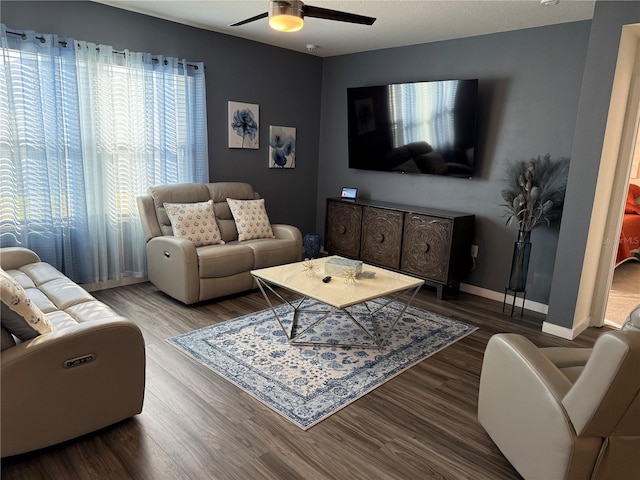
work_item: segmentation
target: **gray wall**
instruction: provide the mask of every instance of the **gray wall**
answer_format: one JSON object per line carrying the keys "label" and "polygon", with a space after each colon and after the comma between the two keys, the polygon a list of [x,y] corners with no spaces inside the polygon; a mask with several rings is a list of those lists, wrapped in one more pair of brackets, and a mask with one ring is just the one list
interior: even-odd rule
{"label": "gray wall", "polygon": [[[181,25],[89,2],[2,2],[1,21],[12,28],[62,34],[115,47],[182,57],[207,64],[210,171],[212,181],[248,181],[266,198],[272,221],[297,224],[304,232],[324,230],[325,198],[337,195],[342,185],[357,185],[364,196],[375,199],[463,211],[477,215],[475,242],[480,247],[477,268],[466,281],[475,286],[501,292],[507,280],[515,234],[515,226],[505,229],[500,194],[503,165],[507,159],[524,159],[543,154],[572,157],[569,188],[561,229],[542,227],[534,231],[528,299],[551,304],[547,321],[570,327],[589,224],[589,207],[593,198],[621,24],[640,21],[638,2],[597,2],[593,22],[581,22],[323,59]],[[478,167],[474,180],[356,171],[347,168],[346,87],[447,78],[480,78]],[[227,149],[226,118],[228,100],[260,103],[261,133],[260,151]],[[269,124],[297,126],[297,169],[281,171],[267,169],[267,138]]]}
{"label": "gray wall", "polygon": [[[343,185],[357,186],[365,198],[465,212],[477,215],[474,243],[479,246],[477,268],[465,282],[501,293],[508,282],[512,251],[517,232],[516,225],[506,228],[500,192],[505,161],[531,158],[549,153],[555,157],[570,157],[590,26],[590,21],[559,25],[329,58],[324,60],[318,185],[317,226],[322,232],[325,212],[325,198],[337,195]],[[478,77],[480,98],[478,128],[477,168],[474,180],[465,179],[377,172],[349,169],[347,155],[346,91],[348,87],[403,82]],[[532,252],[527,298],[546,304],[549,296],[558,236],[558,225],[553,228],[539,227],[532,232]]]}
{"label": "gray wall", "polygon": [[[206,65],[210,181],[242,181],[250,183],[266,200],[270,220],[274,223],[288,223],[296,225],[305,233],[315,230],[316,179],[318,156],[318,139],[322,59],[316,57],[158,19],[91,2],[80,1],[60,2],[19,2],[1,1],[1,21],[10,28],[35,30],[113,46],[118,50],[127,49],[201,61]],[[260,104],[260,150],[229,149],[227,137],[227,105],[229,100]],[[297,126],[297,151],[296,168],[284,170],[268,169],[268,141],[269,125]]]}
{"label": "gray wall", "polygon": [[556,271],[553,280],[547,322],[570,328],[573,324],[590,220],[601,157],[604,137],[622,26],[640,22],[640,2],[634,1],[606,2],[598,1],[594,12],[588,46],[586,61],[572,151],[573,160],[570,167],[568,188],[565,203],[565,212],[557,250]]}

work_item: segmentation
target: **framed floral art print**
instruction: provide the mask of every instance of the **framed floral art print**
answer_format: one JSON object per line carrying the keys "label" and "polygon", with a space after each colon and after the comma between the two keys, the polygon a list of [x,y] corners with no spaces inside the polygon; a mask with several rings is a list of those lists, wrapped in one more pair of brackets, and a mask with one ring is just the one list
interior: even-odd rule
{"label": "framed floral art print", "polygon": [[296,127],[275,126],[271,125],[269,139],[269,168],[295,168],[296,154]]}
{"label": "framed floral art print", "polygon": [[228,101],[229,148],[254,149],[259,149],[259,105],[232,101]]}

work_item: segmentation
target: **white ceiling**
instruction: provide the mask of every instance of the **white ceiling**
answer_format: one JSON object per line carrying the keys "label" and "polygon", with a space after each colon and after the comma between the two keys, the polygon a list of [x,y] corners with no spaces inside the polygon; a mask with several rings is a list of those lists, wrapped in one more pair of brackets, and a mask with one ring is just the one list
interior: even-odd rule
{"label": "white ceiling", "polygon": [[317,49],[311,54],[323,57],[479,35],[591,19],[596,1],[578,0],[562,0],[556,6],[542,6],[539,0],[370,0],[309,0],[304,3],[309,5],[360,14],[378,18],[372,26],[360,25],[307,17],[302,31],[292,33],[282,33],[269,29],[267,18],[237,27],[228,27],[229,24],[266,12],[269,4],[268,0],[93,0],[101,3],[213,31],[240,37],[305,53],[307,44],[317,45]]}

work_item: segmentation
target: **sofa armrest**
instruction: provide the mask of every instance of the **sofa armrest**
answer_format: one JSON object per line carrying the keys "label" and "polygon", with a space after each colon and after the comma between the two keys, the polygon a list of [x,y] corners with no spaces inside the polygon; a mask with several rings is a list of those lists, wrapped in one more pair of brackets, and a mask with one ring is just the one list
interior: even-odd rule
{"label": "sofa armrest", "polygon": [[138,207],[138,211],[144,235],[147,242],[152,238],[162,235],[162,231],[158,221],[153,199],[149,194],[144,196],[140,196],[136,199]]}
{"label": "sofa armrest", "polygon": [[193,242],[171,236],[160,236],[151,239],[147,244],[147,255],[148,277],[150,281],[165,293],[186,304],[191,304],[200,300],[198,256],[196,248]]}
{"label": "sofa armrest", "polygon": [[[562,403],[563,398],[572,386],[568,378],[527,338],[516,334],[498,334],[491,337],[487,345],[483,362],[480,383],[478,405],[478,419],[505,456],[524,478],[564,478],[574,455],[575,433]],[[590,445],[597,452],[597,445]]]}
{"label": "sofa armrest", "polygon": [[[1,394],[2,412],[1,421],[2,457],[13,455],[61,442],[104,427],[139,413],[142,409],[145,384],[145,349],[142,335],[137,325],[122,317],[115,316],[98,321],[81,323],[54,331],[22,343],[2,352],[1,377]],[[91,354],[94,360],[83,362],[77,360],[77,366],[68,367],[69,360],[83,358]]]}
{"label": "sofa armrest", "polygon": [[32,263],[39,262],[40,260],[39,256],[33,251],[23,247],[7,247],[0,249],[0,266],[5,270],[17,269],[25,265]]}
{"label": "sofa armrest", "polygon": [[272,224],[272,230],[276,239],[286,239],[295,240],[297,244],[299,253],[298,260],[299,261],[303,259],[303,244],[302,235],[300,231],[297,227],[291,225],[281,224]]}

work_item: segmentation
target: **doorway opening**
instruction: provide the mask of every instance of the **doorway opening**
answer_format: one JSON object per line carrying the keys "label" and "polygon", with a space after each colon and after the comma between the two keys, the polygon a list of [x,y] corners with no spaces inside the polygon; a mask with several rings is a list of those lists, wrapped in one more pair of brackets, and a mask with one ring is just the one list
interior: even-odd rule
{"label": "doorway opening", "polygon": [[[599,231],[603,233],[598,252],[595,248],[590,251],[599,258],[591,300],[591,325],[600,327],[604,324],[611,290],[619,285],[613,283],[621,229],[622,231],[624,209],[631,180],[639,176],[637,164],[634,160],[640,125],[640,24],[623,26],[609,115],[604,143],[594,205],[604,205],[605,211],[601,211],[595,216],[602,219],[591,226],[590,236]],[[640,303],[640,297],[635,304]]]}
{"label": "doorway opening", "polygon": [[[640,153],[640,121],[636,130],[630,177],[628,181],[628,195],[627,202],[632,201],[637,207],[632,206],[629,210],[625,202],[625,209],[611,284],[605,313],[604,324],[616,328],[620,328],[626,320],[630,311],[640,303]],[[640,73],[634,78],[634,89],[640,89]],[[631,101],[640,96],[640,94],[632,92]],[[637,69],[640,69],[640,60],[638,62]]]}

